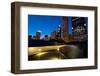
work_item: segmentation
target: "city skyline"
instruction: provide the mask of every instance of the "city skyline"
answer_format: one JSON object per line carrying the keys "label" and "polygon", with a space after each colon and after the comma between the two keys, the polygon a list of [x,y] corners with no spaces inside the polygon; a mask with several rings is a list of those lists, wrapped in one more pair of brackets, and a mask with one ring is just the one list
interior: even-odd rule
{"label": "city skyline", "polygon": [[[31,35],[33,37],[34,36],[35,38],[36,32],[40,32],[40,39],[43,39],[45,36],[46,35],[49,37],[51,37],[52,32],[56,31],[56,34],[58,30],[59,25],[61,28],[61,34],[57,34],[58,35],[62,35],[59,37],[66,39],[68,42],[68,35],[76,36],[75,35],[76,31],[77,33],[78,34],[77,30],[78,32],[79,30],[82,31],[82,30],[85,31],[84,34],[88,29],[88,17],[73,17],[67,16],[69,17],[63,16],[51,16],[37,15],[28,15],[28,35]],[[74,19],[74,23],[73,21]],[[83,32],[79,32],[81,33]],[[76,37],[78,37],[77,35]]]}
{"label": "city skyline", "polygon": [[[51,32],[56,31],[58,27],[59,24],[62,28],[62,24],[63,20],[62,22],[62,16],[51,16],[37,15],[28,15],[28,35],[33,35],[31,36],[35,35],[36,32],[41,32],[41,38],[44,38],[45,34],[46,35],[50,36],[51,34]],[[72,33],[72,26],[71,17],[68,17],[68,25],[71,27],[68,27],[68,32],[71,33]],[[49,29],[48,30],[48,28],[49,28]]]}

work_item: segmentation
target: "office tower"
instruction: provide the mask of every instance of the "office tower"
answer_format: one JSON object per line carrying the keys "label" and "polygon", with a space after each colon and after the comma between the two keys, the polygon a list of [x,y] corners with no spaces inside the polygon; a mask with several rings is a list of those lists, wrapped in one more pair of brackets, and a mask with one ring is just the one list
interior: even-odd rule
{"label": "office tower", "polygon": [[68,29],[68,17],[63,17],[62,20],[63,18],[62,23],[62,38],[65,42],[69,42],[69,38]]}
{"label": "office tower", "polygon": [[41,32],[39,31],[37,32],[36,33],[36,40],[40,40],[41,34]]}
{"label": "office tower", "polygon": [[56,31],[52,32],[51,33],[51,39],[56,39]]}
{"label": "office tower", "polygon": [[57,39],[61,39],[61,26],[59,24],[58,26],[56,34],[57,33],[56,37],[57,35]]}
{"label": "office tower", "polygon": [[32,39],[35,40],[36,40],[36,36],[33,36]]}
{"label": "office tower", "polygon": [[87,40],[87,30],[86,26],[87,26],[86,22],[85,17],[72,17],[72,33],[74,37],[75,40],[78,41]]}
{"label": "office tower", "polygon": [[32,35],[28,35],[28,40],[31,40],[32,39]]}
{"label": "office tower", "polygon": [[49,39],[48,35],[45,35],[44,39],[45,41],[49,41]]}

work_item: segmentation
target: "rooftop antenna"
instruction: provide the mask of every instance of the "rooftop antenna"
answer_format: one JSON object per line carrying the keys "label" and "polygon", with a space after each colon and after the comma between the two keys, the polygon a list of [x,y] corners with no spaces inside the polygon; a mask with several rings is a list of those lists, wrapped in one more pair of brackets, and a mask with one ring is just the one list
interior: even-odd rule
{"label": "rooftop antenna", "polygon": [[60,24],[60,16],[58,16],[58,27],[62,26]]}

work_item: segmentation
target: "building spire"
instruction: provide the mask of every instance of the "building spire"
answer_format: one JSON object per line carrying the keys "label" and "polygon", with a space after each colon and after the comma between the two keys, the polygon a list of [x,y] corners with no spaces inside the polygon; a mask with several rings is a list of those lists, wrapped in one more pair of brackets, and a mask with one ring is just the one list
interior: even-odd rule
{"label": "building spire", "polygon": [[58,27],[61,27],[59,23]]}

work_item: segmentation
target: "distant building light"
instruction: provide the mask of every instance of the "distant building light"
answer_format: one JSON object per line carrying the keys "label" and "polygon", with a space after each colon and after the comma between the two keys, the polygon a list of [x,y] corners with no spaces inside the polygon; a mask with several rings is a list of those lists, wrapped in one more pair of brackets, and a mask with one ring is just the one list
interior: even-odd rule
{"label": "distant building light", "polygon": [[41,33],[43,31],[40,30],[36,31]]}
{"label": "distant building light", "polygon": [[58,26],[60,27],[60,23]]}
{"label": "distant building light", "polygon": [[86,26],[86,24],[83,25]]}

